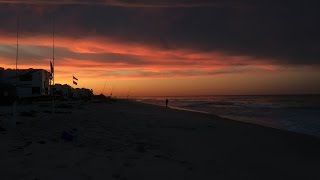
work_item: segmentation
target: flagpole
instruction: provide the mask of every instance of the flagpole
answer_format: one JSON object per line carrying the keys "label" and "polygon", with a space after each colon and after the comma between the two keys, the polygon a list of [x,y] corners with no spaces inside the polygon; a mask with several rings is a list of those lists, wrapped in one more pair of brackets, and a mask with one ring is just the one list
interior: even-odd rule
{"label": "flagpole", "polygon": [[54,39],[55,36],[54,31],[54,15],[53,18],[52,30],[53,34],[53,53],[52,56],[53,60],[52,64],[53,68],[51,69],[53,69],[52,74],[52,82],[53,80],[52,89],[52,117],[54,117],[55,109],[54,110],[55,102],[55,95],[53,89],[54,89],[55,81],[54,75],[55,73],[55,68],[54,70],[55,63],[55,59],[54,55],[55,51],[54,50],[55,49],[54,42],[55,44]]}
{"label": "flagpole", "polygon": [[74,82],[73,84],[74,78],[73,80],[74,74],[72,74],[72,86],[74,89]]}
{"label": "flagpole", "polygon": [[16,77],[17,79],[18,71],[18,60],[19,46],[19,33],[20,19],[18,14],[17,23],[17,32],[16,37],[17,35],[16,50]]}
{"label": "flagpole", "polygon": [[19,49],[19,33],[20,19],[18,14],[17,23],[17,30],[16,39],[17,37],[16,44],[16,84],[15,82],[16,88],[16,96],[15,100],[13,104],[13,120],[12,120],[10,125],[11,127],[9,128],[14,128],[15,130],[17,119],[17,99],[18,93],[17,95],[18,89],[18,61],[19,55],[18,57]]}
{"label": "flagpole", "polygon": [[[53,18],[53,69],[55,65],[55,55],[54,57],[55,49],[55,44],[54,37],[55,39],[54,27],[55,29],[54,22],[54,15]],[[54,86],[54,81],[55,81],[54,77],[55,71],[53,71],[53,84]]]}
{"label": "flagpole", "polygon": [[102,95],[104,92],[105,88],[107,81],[107,79],[104,84],[104,86],[101,93]]}

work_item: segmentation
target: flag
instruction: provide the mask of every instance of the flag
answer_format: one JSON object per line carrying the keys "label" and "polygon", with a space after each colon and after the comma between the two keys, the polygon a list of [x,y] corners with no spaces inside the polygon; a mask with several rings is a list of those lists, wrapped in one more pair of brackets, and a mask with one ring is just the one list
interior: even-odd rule
{"label": "flag", "polygon": [[78,78],[76,78],[73,74],[73,84],[77,85],[78,84],[77,80],[78,82]]}

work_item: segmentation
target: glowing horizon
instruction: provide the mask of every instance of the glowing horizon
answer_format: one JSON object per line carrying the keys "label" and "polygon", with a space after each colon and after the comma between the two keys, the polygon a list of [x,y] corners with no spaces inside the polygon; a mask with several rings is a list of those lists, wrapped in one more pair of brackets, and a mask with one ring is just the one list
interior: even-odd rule
{"label": "glowing horizon", "polygon": [[[224,5],[217,3],[192,3],[186,4],[166,2],[162,4],[157,2],[144,6],[142,1],[135,4],[125,3],[121,1],[106,1],[106,3],[114,3],[109,6],[100,2],[94,3],[87,1],[63,1],[59,3],[34,1],[30,2],[18,1],[11,3],[7,1],[0,1],[0,7],[6,14],[0,21],[4,26],[0,31],[0,67],[15,69],[16,43],[16,10],[23,12],[19,34],[19,69],[36,68],[50,70],[49,63],[52,58],[52,16],[55,15],[55,83],[72,84],[72,75],[79,77],[79,87],[93,89],[95,94],[100,94],[104,84],[107,79],[107,87],[104,93],[108,94],[113,86],[117,83],[116,94],[126,94],[129,90],[132,96],[206,95],[231,94],[312,94],[320,92],[320,84],[318,80],[320,76],[317,46],[315,41],[303,44],[298,41],[301,37],[297,35],[297,42],[284,41],[278,35],[280,31],[275,28],[270,30],[273,36],[265,37],[264,25],[257,22],[258,30],[251,29],[246,19],[256,12],[245,6]],[[220,26],[211,25],[212,8],[230,12],[236,12],[240,16],[230,15],[230,18],[238,18],[247,26],[242,26],[238,23],[227,19],[215,19]],[[228,22],[234,28],[230,29],[223,22]],[[201,8],[204,13],[196,13],[197,8]],[[109,17],[114,14],[115,20]],[[257,9],[265,9],[255,5]]]}

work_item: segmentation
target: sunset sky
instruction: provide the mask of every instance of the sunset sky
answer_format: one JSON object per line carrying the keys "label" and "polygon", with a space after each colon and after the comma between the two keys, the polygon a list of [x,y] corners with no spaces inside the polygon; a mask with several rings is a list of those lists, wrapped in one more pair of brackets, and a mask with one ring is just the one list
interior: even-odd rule
{"label": "sunset sky", "polygon": [[20,16],[19,41],[19,61],[18,68],[40,68],[49,70],[49,63],[52,58],[52,19],[55,18],[55,61],[56,83],[71,84],[73,73],[79,80],[78,87],[92,88],[96,94],[100,94],[106,81],[105,94],[110,94],[112,87],[116,96],[125,96],[130,92],[130,96],[154,96],[250,94],[312,94],[320,92],[320,3],[315,0],[302,1],[294,0],[151,0],[63,0],[59,1],[47,0],[0,0],[0,67],[15,69],[17,16]]}

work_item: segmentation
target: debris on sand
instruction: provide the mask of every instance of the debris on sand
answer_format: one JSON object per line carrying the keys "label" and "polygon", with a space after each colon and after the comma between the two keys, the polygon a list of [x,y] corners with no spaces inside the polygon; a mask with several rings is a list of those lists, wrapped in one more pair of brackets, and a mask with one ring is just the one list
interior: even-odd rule
{"label": "debris on sand", "polygon": [[25,111],[27,112],[22,112],[21,111],[20,116],[29,117],[35,117],[37,112],[35,111]]}
{"label": "debris on sand", "polygon": [[75,136],[74,135],[72,132],[68,131],[63,131],[61,137],[61,139],[68,141],[73,141]]}

